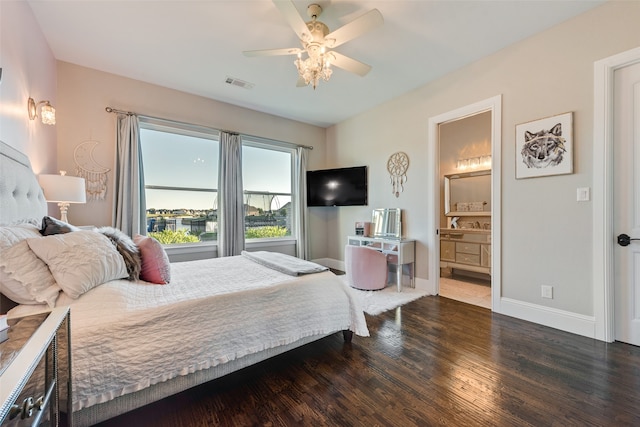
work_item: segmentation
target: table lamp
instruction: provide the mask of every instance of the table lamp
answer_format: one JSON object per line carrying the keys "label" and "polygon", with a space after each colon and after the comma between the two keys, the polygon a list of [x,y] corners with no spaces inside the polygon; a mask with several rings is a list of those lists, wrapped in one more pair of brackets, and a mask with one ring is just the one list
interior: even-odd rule
{"label": "table lamp", "polygon": [[61,213],[61,221],[68,222],[67,215],[68,208],[71,203],[86,203],[85,186],[85,182],[84,178],[69,176],[66,175],[66,171],[60,171],[60,175],[47,174],[39,175],[38,180],[43,190],[45,198],[48,202],[57,202]]}

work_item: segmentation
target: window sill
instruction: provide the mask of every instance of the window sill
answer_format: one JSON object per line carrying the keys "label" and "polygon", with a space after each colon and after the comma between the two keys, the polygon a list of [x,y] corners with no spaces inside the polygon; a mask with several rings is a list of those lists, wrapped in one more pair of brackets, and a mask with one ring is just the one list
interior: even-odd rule
{"label": "window sill", "polygon": [[163,247],[169,256],[174,255],[195,254],[199,253],[212,252],[217,252],[217,243],[193,243],[191,244],[185,244],[163,245]]}
{"label": "window sill", "polygon": [[[206,243],[180,244],[172,245],[162,245],[170,258],[178,256],[182,258],[192,256],[200,255],[200,259],[205,254],[209,254],[211,258],[217,256],[217,243],[208,242]],[[251,239],[246,241],[245,246],[247,250],[260,250],[264,248],[285,247],[295,246],[296,242],[295,238],[279,239],[273,239],[265,238],[263,239]]]}
{"label": "window sill", "polygon": [[285,246],[289,246],[297,244],[295,238],[288,238],[286,239],[282,238],[274,239],[264,238],[262,239],[252,239],[245,241],[245,247],[248,249],[257,249],[263,247]]}

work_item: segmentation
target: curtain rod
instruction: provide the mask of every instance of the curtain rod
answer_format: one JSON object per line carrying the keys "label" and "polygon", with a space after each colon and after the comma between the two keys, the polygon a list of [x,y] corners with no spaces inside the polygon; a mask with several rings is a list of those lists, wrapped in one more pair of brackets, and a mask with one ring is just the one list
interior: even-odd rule
{"label": "curtain rod", "polygon": [[[177,124],[193,126],[193,124],[163,118],[144,115],[139,114],[134,112],[115,109],[111,107],[107,106],[105,109],[106,112],[110,113],[130,115],[135,115],[150,119],[154,119]],[[243,134],[239,135],[244,136],[262,139],[266,139],[271,140],[277,142],[282,142],[271,139],[253,135]],[[297,144],[291,144],[297,147],[313,150],[314,147],[305,145]],[[223,130],[212,128],[221,132],[233,133],[238,134],[237,132],[227,130]]]}

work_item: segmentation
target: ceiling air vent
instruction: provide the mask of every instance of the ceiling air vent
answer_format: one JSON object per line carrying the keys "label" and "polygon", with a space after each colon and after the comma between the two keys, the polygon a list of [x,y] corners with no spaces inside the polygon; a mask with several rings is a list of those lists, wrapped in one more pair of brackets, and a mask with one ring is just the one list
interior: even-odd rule
{"label": "ceiling air vent", "polygon": [[252,83],[247,82],[236,78],[231,77],[227,77],[225,81],[228,84],[235,86],[241,87],[247,89],[252,89],[255,85]]}

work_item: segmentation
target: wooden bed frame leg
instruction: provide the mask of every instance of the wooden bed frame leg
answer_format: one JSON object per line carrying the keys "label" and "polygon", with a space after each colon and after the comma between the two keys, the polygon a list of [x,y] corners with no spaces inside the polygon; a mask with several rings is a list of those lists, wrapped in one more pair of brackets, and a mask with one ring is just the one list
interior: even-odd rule
{"label": "wooden bed frame leg", "polygon": [[346,343],[348,343],[352,342],[353,334],[353,332],[349,330],[343,330],[343,338]]}

